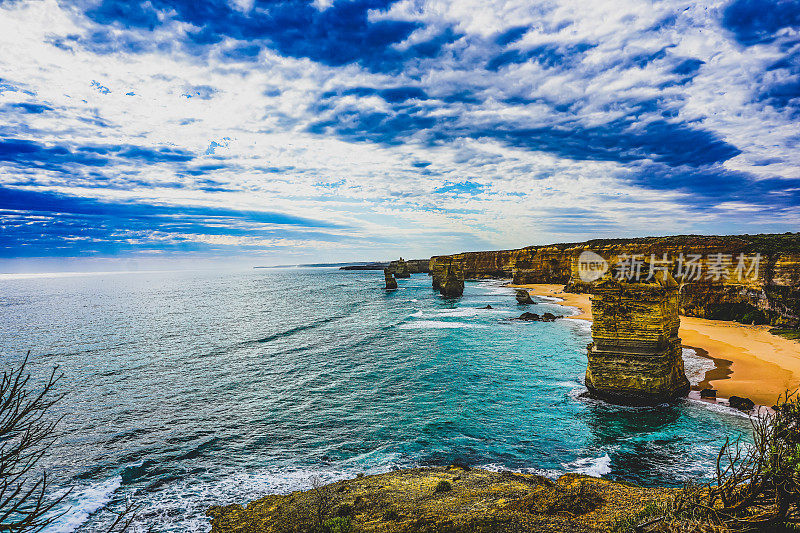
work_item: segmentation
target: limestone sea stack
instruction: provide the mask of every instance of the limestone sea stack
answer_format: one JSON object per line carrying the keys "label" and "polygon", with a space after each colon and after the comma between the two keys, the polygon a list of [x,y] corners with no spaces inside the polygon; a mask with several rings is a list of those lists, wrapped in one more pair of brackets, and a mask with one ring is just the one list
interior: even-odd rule
{"label": "limestone sea stack", "polygon": [[386,286],[385,287],[386,290],[394,290],[398,288],[397,282],[392,273],[388,268],[384,268],[385,282]]}
{"label": "limestone sea stack", "polygon": [[686,395],[689,390],[689,383],[685,375],[680,338],[678,336],[679,323],[678,308],[678,285],[668,272],[659,271],[648,281],[630,283],[614,279],[609,272],[592,289],[592,342],[588,347],[588,363],[586,375],[586,386],[593,395],[618,403],[631,404],[655,404]]}
{"label": "limestone sea stack", "polygon": [[407,264],[401,256],[394,267],[394,276],[399,279],[402,278],[410,278],[410,272]]}
{"label": "limestone sea stack", "polygon": [[459,297],[463,294],[464,288],[464,276],[463,271],[458,263],[451,261],[444,266],[442,278],[439,280],[438,289],[443,296],[448,297]]}

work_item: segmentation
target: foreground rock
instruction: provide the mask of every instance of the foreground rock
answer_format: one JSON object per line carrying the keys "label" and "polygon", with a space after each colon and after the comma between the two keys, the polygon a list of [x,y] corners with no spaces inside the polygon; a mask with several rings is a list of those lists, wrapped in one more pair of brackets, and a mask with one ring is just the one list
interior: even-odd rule
{"label": "foreground rock", "polygon": [[250,503],[245,507],[238,505],[211,508],[207,514],[212,517],[212,533],[256,533],[301,532],[337,528],[341,531],[394,533],[407,532],[568,532],[593,532],[612,531],[618,522],[649,503],[665,500],[673,489],[643,488],[580,475],[568,474],[553,482],[544,477],[451,466],[409,469],[342,481],[303,492],[298,491],[287,495],[270,495]]}
{"label": "foreground rock", "polygon": [[517,289],[515,297],[519,304],[531,304],[536,303],[532,299],[528,291],[523,289]]}
{"label": "foreground rock", "polygon": [[679,326],[677,284],[669,273],[658,271],[652,282],[630,283],[613,279],[609,272],[595,287],[592,302],[592,343],[588,348],[588,363],[586,375],[586,386],[593,395],[618,403],[633,404],[657,404],[689,393],[689,383],[685,375],[680,339],[678,335]]}

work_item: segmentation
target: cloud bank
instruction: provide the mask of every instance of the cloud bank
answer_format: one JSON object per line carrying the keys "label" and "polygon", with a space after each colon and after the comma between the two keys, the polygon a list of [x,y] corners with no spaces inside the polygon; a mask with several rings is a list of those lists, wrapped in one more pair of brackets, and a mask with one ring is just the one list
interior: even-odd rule
{"label": "cloud bank", "polygon": [[800,1],[650,2],[633,0],[532,2],[407,0],[264,1],[254,0],[83,0],[75,2],[5,0],[0,11],[0,258],[153,255],[260,256],[280,262],[294,258],[339,260],[428,255],[465,249],[509,247],[603,236],[796,230],[800,216]]}

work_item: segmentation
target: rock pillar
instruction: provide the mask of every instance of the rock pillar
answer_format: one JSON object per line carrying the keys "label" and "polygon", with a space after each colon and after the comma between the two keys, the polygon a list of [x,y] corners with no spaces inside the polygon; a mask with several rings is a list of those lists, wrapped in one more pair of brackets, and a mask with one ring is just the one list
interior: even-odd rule
{"label": "rock pillar", "polygon": [[446,297],[458,297],[463,294],[464,286],[464,274],[460,264],[451,259],[445,264],[439,284],[438,288],[441,294]]}
{"label": "rock pillar", "polygon": [[392,273],[388,268],[384,268],[385,280],[385,284],[386,284],[385,288],[388,290],[393,290],[398,288],[397,282]]}
{"label": "rock pillar", "polygon": [[402,278],[410,278],[410,272],[407,264],[403,258],[401,257],[397,262],[394,268],[394,276],[399,279]]}
{"label": "rock pillar", "polygon": [[688,394],[689,383],[685,375],[680,339],[678,335],[679,324],[678,307],[678,285],[669,273],[658,272],[650,281],[630,283],[613,279],[609,272],[592,289],[592,342],[588,347],[588,363],[585,384],[592,394],[618,403],[639,404],[655,404]]}

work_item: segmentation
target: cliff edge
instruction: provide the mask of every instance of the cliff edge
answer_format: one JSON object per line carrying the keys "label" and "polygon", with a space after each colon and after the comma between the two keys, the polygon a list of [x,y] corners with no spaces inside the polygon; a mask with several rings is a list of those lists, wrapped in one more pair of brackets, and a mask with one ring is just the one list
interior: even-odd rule
{"label": "cliff edge", "polygon": [[[625,239],[599,239],[576,243],[563,243],[507,250],[467,252],[446,256],[435,256],[430,259],[429,269],[435,287],[450,262],[460,264],[466,279],[497,278],[512,278],[514,284],[566,284],[568,292],[591,292],[591,286],[581,281],[578,270],[578,259],[583,251],[593,251],[612,264],[625,257],[665,259],[668,270],[679,280],[682,258],[696,258],[697,278],[680,289],[679,304],[681,315],[720,320],[734,320],[748,324],[766,324],[794,327],[800,326],[800,233],[773,234],[719,236],[687,235]],[[719,266],[714,263],[723,258],[729,272],[733,273],[740,255],[746,257],[750,268],[754,258],[758,256],[758,266],[744,279],[711,274]]]}
{"label": "cliff edge", "polygon": [[212,533],[298,532],[309,531],[395,532],[591,532],[612,531],[637,511],[669,497],[675,489],[643,488],[577,474],[567,474],[555,481],[539,476],[506,472],[494,472],[476,468],[452,466],[407,469],[377,475],[363,476],[285,495],[270,495],[250,503],[245,507],[238,505],[211,508],[207,514],[212,517]]}

